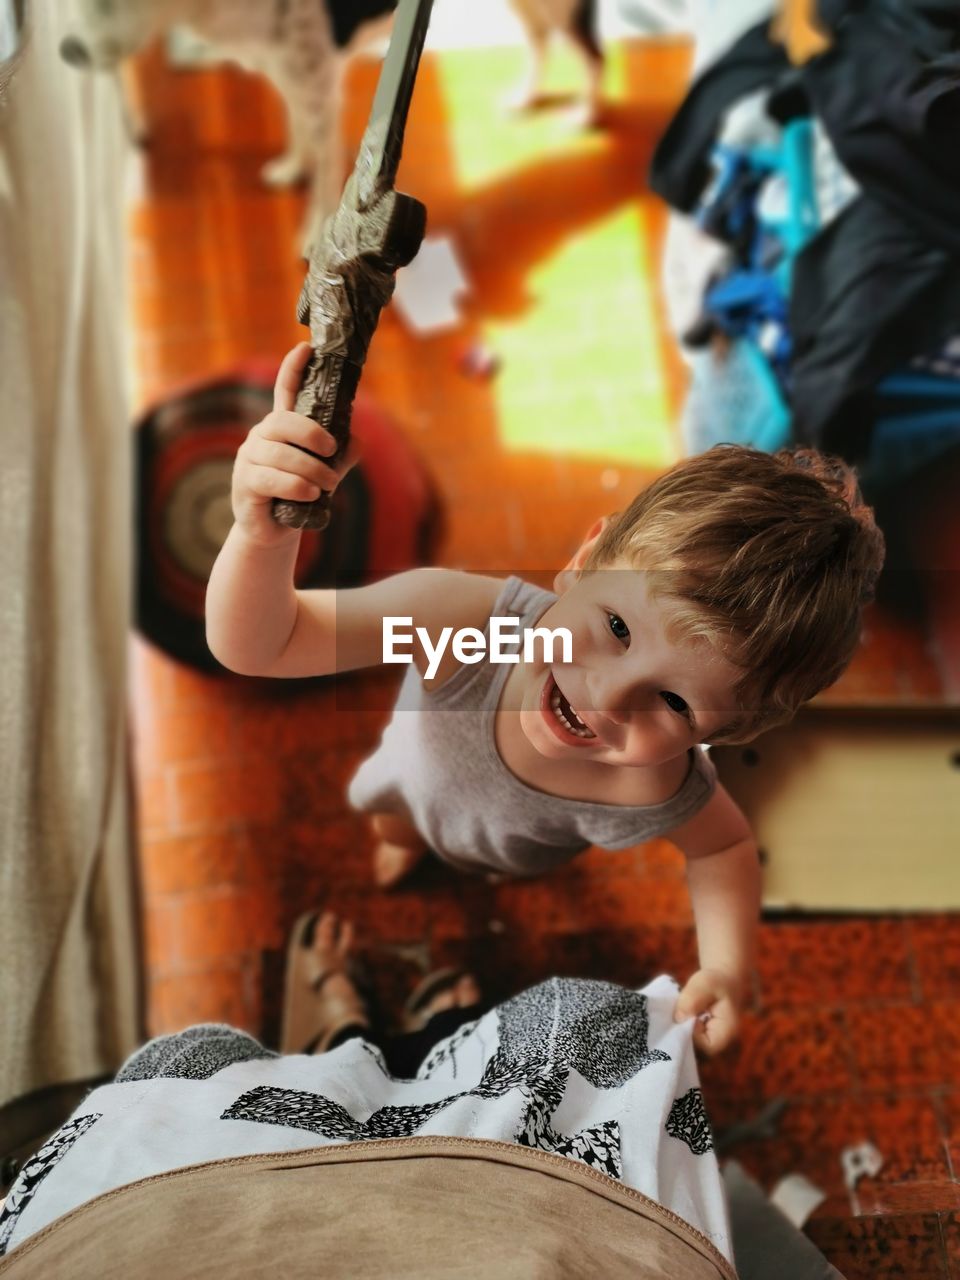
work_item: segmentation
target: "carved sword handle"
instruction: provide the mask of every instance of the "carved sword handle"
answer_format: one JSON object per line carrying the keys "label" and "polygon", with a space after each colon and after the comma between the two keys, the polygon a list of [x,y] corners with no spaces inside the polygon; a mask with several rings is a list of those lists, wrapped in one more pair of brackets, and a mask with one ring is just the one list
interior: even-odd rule
{"label": "carved sword handle", "polygon": [[[310,264],[298,306],[298,320],[310,326],[314,351],[306,367],[295,410],[317,421],[332,433],[338,445],[335,455],[322,460],[336,466],[348,447],[353,401],[367,351],[382,310],[394,292],[396,271],[416,257],[426,229],[426,208],[420,201],[389,188],[362,209],[357,194],[356,171],[347,183],[341,203],[326,224],[316,252],[311,253]],[[271,507],[275,520],[296,529],[325,529],[330,517],[331,494],[323,493],[313,503],[275,499]]]}

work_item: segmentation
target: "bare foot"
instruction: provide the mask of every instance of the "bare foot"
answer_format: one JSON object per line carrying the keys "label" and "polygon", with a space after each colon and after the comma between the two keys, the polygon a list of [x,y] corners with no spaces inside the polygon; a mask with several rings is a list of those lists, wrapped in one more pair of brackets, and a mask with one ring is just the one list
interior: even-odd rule
{"label": "bare foot", "polygon": [[316,924],[314,930],[311,951],[316,973],[322,986],[324,996],[329,999],[354,1004],[366,1023],[366,1004],[349,972],[350,961],[355,939],[355,930],[352,922],[340,920],[333,912],[325,912]]}
{"label": "bare foot", "polygon": [[341,920],[330,911],[317,918],[307,915],[302,917],[293,933],[288,953],[281,1049],[287,1053],[314,1053],[326,1051],[338,1036],[349,1030],[367,1028],[370,1022],[368,1007],[351,972],[354,931],[352,924]]}
{"label": "bare foot", "polygon": [[373,876],[375,885],[380,888],[387,889],[394,887],[406,878],[420,863],[427,854],[426,848],[413,848],[384,841],[376,846],[373,857]]}
{"label": "bare foot", "polygon": [[439,971],[426,977],[420,985],[425,991],[423,996],[418,998],[417,991],[413,993],[407,1005],[405,1027],[408,1032],[422,1029],[435,1014],[454,1008],[466,1008],[479,1003],[482,997],[478,982],[472,974],[453,971]]}
{"label": "bare foot", "polygon": [[428,851],[427,845],[411,822],[400,814],[371,814],[370,825],[376,842],[373,857],[373,880],[378,887],[388,889],[398,884],[413,871]]}
{"label": "bare foot", "polygon": [[544,95],[534,86],[524,83],[502,98],[502,106],[504,111],[509,114],[523,114],[531,112],[543,105],[546,100]]}
{"label": "bare foot", "polygon": [[573,131],[589,131],[602,128],[605,122],[602,102],[594,99],[586,99],[578,102],[570,108],[566,116],[566,122]]}
{"label": "bare foot", "polygon": [[288,152],[266,163],[261,170],[261,176],[265,184],[272,188],[283,188],[295,185],[306,180],[309,171],[302,158],[296,152]]}
{"label": "bare foot", "polygon": [[478,983],[472,974],[465,974],[451,987],[437,992],[435,996],[427,1002],[422,1011],[428,1018],[434,1014],[450,1008],[464,1008],[479,1003],[481,994]]}

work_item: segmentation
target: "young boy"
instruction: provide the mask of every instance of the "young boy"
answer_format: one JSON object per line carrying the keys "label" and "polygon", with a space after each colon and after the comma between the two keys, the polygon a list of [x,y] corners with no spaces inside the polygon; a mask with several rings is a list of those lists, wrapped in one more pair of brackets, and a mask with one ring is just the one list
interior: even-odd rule
{"label": "young boy", "polygon": [[[373,815],[379,883],[394,883],[429,850],[460,869],[522,875],[544,873],[594,843],[612,850],[664,835],[685,853],[701,966],[679,994],[677,1018],[703,1015],[695,1034],[700,1047],[716,1053],[734,1038],[751,971],[759,901],[757,847],[743,815],[717,780],[702,743],[743,742],[785,720],[842,672],[857,645],[862,605],[870,598],[883,558],[883,541],[845,466],[810,451],[772,455],[726,445],[678,464],[637,497],[624,514],[598,521],[555,582],[556,596],[523,582],[435,569],[414,570],[353,591],[295,590],[292,577],[300,536],[271,519],[271,499],[310,500],[335,486],[350,462],[335,471],[314,456],[334,453],[332,436],[292,409],[309,347],[303,343],[286,357],[278,376],[274,412],[252,430],[238,453],[232,486],[235,522],[212,571],[207,597],[207,636],[211,650],[225,666],[249,675],[297,677],[377,665],[383,661],[385,619],[403,619],[406,632],[423,629],[381,745],[350,784],[350,802]],[[512,663],[476,662],[440,642],[446,629],[490,636],[492,618],[518,617],[521,632],[534,627],[569,632],[571,650],[560,659],[541,643]]]}

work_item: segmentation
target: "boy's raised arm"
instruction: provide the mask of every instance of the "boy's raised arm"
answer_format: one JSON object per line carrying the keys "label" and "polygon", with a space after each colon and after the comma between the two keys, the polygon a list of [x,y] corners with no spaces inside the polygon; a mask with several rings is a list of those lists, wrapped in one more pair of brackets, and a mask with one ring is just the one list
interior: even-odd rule
{"label": "boy's raised arm", "polygon": [[[233,475],[232,500],[235,522],[213,566],[206,595],[206,635],[211,652],[226,667],[243,675],[275,677],[315,676],[380,664],[383,658],[383,618],[391,616],[405,618],[436,636],[445,626],[483,625],[500,584],[494,580],[447,570],[415,569],[357,589],[296,591],[293,577],[301,533],[278,524],[270,512],[275,497],[309,502],[322,489],[332,492],[356,458],[351,452],[335,470],[315,455],[330,456],[335,450],[334,438],[314,421],[292,410],[311,348],[304,342],[287,355],[277,376],[274,410],[251,430],[237,454]],[[422,665],[423,647],[414,645],[414,659]]]}
{"label": "boy's raised arm", "polygon": [[298,610],[297,593],[293,585],[293,573],[300,537],[297,531],[286,531],[290,536],[270,547],[250,539],[242,526],[235,522],[218,556],[209,579],[205,607],[207,644],[214,656],[227,668],[243,675],[263,675],[285,648],[296,623]]}
{"label": "boy's raised arm", "polygon": [[[497,582],[448,570],[423,568],[406,571],[367,586],[341,590],[294,590],[291,584],[295,556],[246,546],[234,527],[232,547],[225,544],[208,587],[207,634],[211,650],[220,662],[241,674],[286,678],[321,675],[379,665],[383,662],[384,618],[405,619],[405,632],[422,625],[433,637],[466,612],[466,622],[483,621],[482,609],[488,607]],[[422,644],[413,639],[411,657],[422,670],[426,664]]]}
{"label": "boy's raised arm", "polygon": [[[238,452],[234,467],[231,497],[235,522],[217,558],[208,585],[206,601],[207,641],[212,653],[227,667],[243,674],[264,675],[284,650],[296,624],[298,608],[293,574],[300,537],[299,532],[279,525],[270,514],[274,498],[308,501],[317,497],[321,488],[333,490],[354,460],[350,456],[335,471],[321,459],[335,453],[335,440],[319,424],[292,411],[304,367],[312,348],[302,342],[286,356],[277,375],[273,411],[251,430]],[[323,671],[323,653],[316,655]]]}

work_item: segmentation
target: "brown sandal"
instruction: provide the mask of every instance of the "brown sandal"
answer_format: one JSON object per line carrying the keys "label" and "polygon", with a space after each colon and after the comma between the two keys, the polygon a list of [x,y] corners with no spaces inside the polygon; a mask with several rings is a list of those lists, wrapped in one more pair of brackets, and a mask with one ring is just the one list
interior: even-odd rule
{"label": "brown sandal", "polygon": [[324,994],[326,980],[335,975],[345,975],[357,989],[363,985],[354,961],[335,961],[325,966],[321,965],[313,948],[314,932],[322,913],[314,911],[305,914],[297,920],[291,932],[287,953],[284,1005],[280,1041],[281,1052],[293,1054],[315,1054],[324,1052],[340,1034],[349,1029],[366,1030],[371,1026],[368,1006],[360,991],[351,996]]}
{"label": "brown sandal", "polygon": [[422,1030],[434,1015],[436,1011],[429,1009],[430,1002],[438,995],[455,987],[461,979],[474,976],[468,969],[454,967],[439,969],[425,976],[417,985],[406,1001],[404,1008],[403,1028],[407,1033]]}

